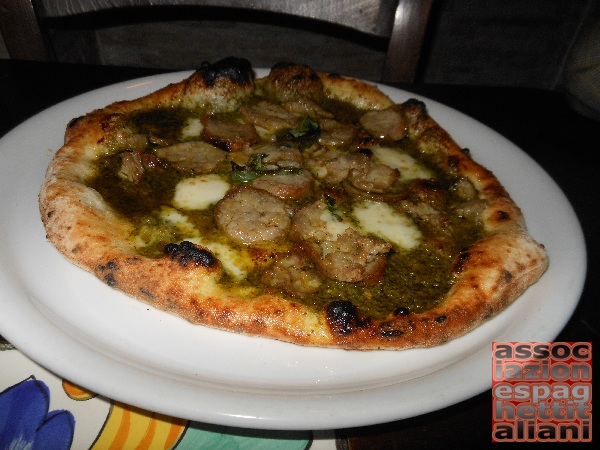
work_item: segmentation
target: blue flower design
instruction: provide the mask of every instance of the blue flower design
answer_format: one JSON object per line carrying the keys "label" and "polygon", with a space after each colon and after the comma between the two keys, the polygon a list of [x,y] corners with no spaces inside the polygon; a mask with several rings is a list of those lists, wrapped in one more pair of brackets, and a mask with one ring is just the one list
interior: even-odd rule
{"label": "blue flower design", "polygon": [[0,449],[55,450],[69,449],[72,444],[75,424],[75,420],[72,413],[66,410],[49,411],[50,393],[46,383],[31,377],[0,392]]}

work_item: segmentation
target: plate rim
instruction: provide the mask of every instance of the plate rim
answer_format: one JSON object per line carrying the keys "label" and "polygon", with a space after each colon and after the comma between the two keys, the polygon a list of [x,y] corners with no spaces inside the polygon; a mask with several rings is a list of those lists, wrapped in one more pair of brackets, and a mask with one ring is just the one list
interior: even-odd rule
{"label": "plate rim", "polygon": [[[188,404],[184,408],[139,398],[139,393],[125,392],[115,386],[102,386],[101,393],[129,403],[150,410],[200,421],[225,425],[267,429],[328,429],[367,425],[405,418],[439,409],[470,397],[484,391],[491,386],[491,377],[471,377],[469,389],[456,389],[445,393],[435,402],[419,401],[407,408],[394,409],[389,405],[369,417],[365,417],[355,412],[333,415],[331,410],[323,412],[307,414],[305,419],[295,414],[285,414],[284,405],[291,401],[304,406],[310,411],[325,399],[345,403],[344,398],[352,397],[351,402],[377,398],[383,399],[390,394],[391,387],[415,385],[424,381],[440,385],[439,379],[444,369],[402,383],[339,394],[323,393],[315,396],[313,392],[305,399],[301,394],[274,397],[269,400],[275,406],[253,414],[251,404],[254,397],[246,392],[235,392],[232,400],[240,404],[240,413],[222,410],[205,411],[198,407]],[[577,299],[569,303],[570,310],[563,322],[557,325],[550,333],[546,333],[546,340],[553,339],[562,329],[577,306],[583,287],[587,265],[585,244],[581,227],[573,208],[560,188],[534,160],[522,150],[490,128],[465,114],[431,99],[389,86],[373,83],[389,95],[401,95],[422,99],[428,107],[451,114],[458,120],[467,120],[476,124],[483,133],[491,135],[505,145],[509,145],[524,156],[525,160],[547,176],[558,194],[562,194],[561,203],[570,213],[577,229],[573,238],[577,245],[580,259],[578,265],[583,267],[581,276],[573,281]],[[0,138],[0,151],[6,142],[35,122],[62,108],[83,109],[80,113],[85,113],[92,108],[84,109],[89,98],[112,92],[131,92],[134,99],[140,89],[152,86],[151,91],[165,84],[185,78],[192,72],[182,71],[148,76],[125,81],[96,89],[64,101],[33,116]],[[36,350],[35,343],[11,329],[6,337],[21,346],[23,353],[55,372],[71,375],[71,380],[83,384],[81,377],[71,371],[62,370],[66,359],[56,355],[42,355]],[[117,368],[122,376],[137,376],[143,379],[143,385],[150,389],[155,386],[157,380],[131,366]],[[480,361],[487,351],[483,348],[461,361],[483,368]],[[54,325],[38,310],[36,320],[40,329],[51,331]],[[60,330],[54,330],[65,335],[56,338],[64,345],[76,347],[83,344],[69,342],[69,335]],[[449,371],[469,379],[469,374],[455,367],[456,363],[447,366]],[[0,285],[6,288],[11,282],[0,272]],[[207,402],[217,402],[212,392],[204,392]],[[184,399],[185,389],[179,389],[178,395]],[[0,230],[8,221],[0,220]],[[264,73],[266,69],[256,69],[257,74]],[[0,304],[6,303],[0,293]],[[33,304],[30,312],[36,314]],[[77,348],[78,352],[84,352],[84,348]],[[178,386],[169,386],[173,391]],[[62,123],[56,127],[65,127]],[[0,257],[0,268],[3,262]]]}

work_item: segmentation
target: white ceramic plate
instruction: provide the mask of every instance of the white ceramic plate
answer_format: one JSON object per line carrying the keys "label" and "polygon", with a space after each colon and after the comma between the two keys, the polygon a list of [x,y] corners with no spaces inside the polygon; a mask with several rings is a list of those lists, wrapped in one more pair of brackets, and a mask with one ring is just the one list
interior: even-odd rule
{"label": "white ceramic plate", "polygon": [[[547,246],[551,261],[547,274],[506,311],[467,335],[440,347],[397,352],[383,351],[364,352],[308,348],[266,339],[248,337],[193,325],[134,300],[100,283],[92,276],[67,262],[46,240],[36,201],[47,165],[61,144],[65,125],[72,118],[116,100],[135,98],[188,76],[188,72],[149,77],[106,87],[58,104],[23,123],[0,140],[0,212],[0,332],[36,362],[63,377],[113,399],[150,410],[202,422],[263,429],[327,429],[374,424],[418,415],[456,403],[491,387],[491,341],[550,341],[560,332],[575,308],[583,286],[586,264],[583,235],[574,211],[557,185],[532,159],[498,134],[469,117],[433,101],[425,100],[430,112],[455,138],[460,145],[471,149],[474,158],[493,170],[522,208],[532,235]],[[382,86],[397,101],[404,101],[414,95]]]}

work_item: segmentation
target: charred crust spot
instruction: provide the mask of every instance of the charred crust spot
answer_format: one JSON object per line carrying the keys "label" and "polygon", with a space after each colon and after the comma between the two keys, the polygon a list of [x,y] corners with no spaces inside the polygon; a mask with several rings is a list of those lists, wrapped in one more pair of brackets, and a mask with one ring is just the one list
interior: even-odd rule
{"label": "charred crust spot", "polygon": [[155,299],[154,298],[154,294],[148,290],[143,288],[140,288],[140,293],[145,297],[151,300]]}
{"label": "charred crust spot", "polygon": [[329,78],[335,79],[339,79],[342,78],[341,74],[337,73],[328,73],[327,76]]}
{"label": "charred crust spot", "polygon": [[230,80],[234,83],[241,86],[248,85],[253,77],[251,64],[247,59],[232,57],[228,57],[211,64],[207,62],[203,62],[198,72],[201,76],[207,86],[212,87],[214,86],[219,78],[226,78]]}
{"label": "charred crust spot", "polygon": [[327,317],[329,325],[334,333],[340,335],[346,335],[351,334],[354,328],[356,328],[362,324],[359,318],[356,306],[350,301],[337,300],[330,303],[327,309]]}
{"label": "charred crust spot", "polygon": [[447,320],[447,316],[443,315],[441,315],[437,317],[433,320],[437,323],[441,323],[446,321]]}
{"label": "charred crust spot", "polygon": [[103,278],[107,285],[114,288],[118,284],[113,274],[112,273],[108,273]]}
{"label": "charred crust spot", "polygon": [[453,267],[453,270],[458,273],[462,272],[464,268],[465,263],[468,261],[471,256],[471,254],[469,251],[465,250],[459,254]]}
{"label": "charred crust spot", "polygon": [[464,262],[470,258],[471,254],[467,249],[459,254],[458,259],[460,262]]}
{"label": "charred crust spot", "polygon": [[47,218],[52,218],[50,217],[54,214],[54,210],[52,210],[47,213]]}
{"label": "charred crust spot", "polygon": [[292,62],[286,61],[280,61],[276,63],[271,67],[271,70],[280,70],[288,69],[288,68],[296,66],[297,64]]}
{"label": "charred crust spot", "polygon": [[101,265],[97,266],[97,269],[102,272],[110,270],[111,271],[116,270],[118,267],[117,263],[114,261],[110,261],[104,265]]}
{"label": "charred crust spot", "polygon": [[497,213],[497,220],[500,221],[505,221],[509,219],[510,217],[510,216],[507,212],[500,210],[498,210]]}
{"label": "charred crust spot", "polygon": [[405,333],[401,330],[400,330],[393,328],[393,324],[390,322],[383,322],[380,326],[380,336],[386,338],[394,338],[402,336]]}
{"label": "charred crust spot", "polygon": [[505,281],[509,282],[508,281],[512,280],[513,276],[511,272],[507,271],[504,271],[503,276],[505,280]]}
{"label": "charred crust spot", "polygon": [[105,273],[103,277],[104,282],[111,287],[116,287],[117,283],[116,279],[113,272],[118,269],[118,264],[114,261],[110,261],[103,265],[98,265],[96,269],[100,272]]}
{"label": "charred crust spot", "polygon": [[406,307],[400,307],[396,309],[393,314],[396,316],[406,316],[410,314],[410,309]]}
{"label": "charred crust spot", "polygon": [[461,150],[463,154],[467,155],[468,156],[472,155],[471,154],[471,152],[469,148],[462,148]]}
{"label": "charred crust spot", "polygon": [[84,116],[79,116],[77,117],[72,119],[68,122],[67,127],[67,128],[71,128],[75,126]]}
{"label": "charred crust spot", "polygon": [[388,330],[384,330],[381,332],[381,336],[384,337],[389,338],[393,338],[402,336],[404,333],[403,331],[395,329],[390,329]]}
{"label": "charred crust spot", "polygon": [[426,105],[423,101],[413,98],[411,98],[405,102],[404,101],[403,106],[407,108],[413,107],[416,107],[421,113],[426,114],[427,114],[427,110]]}
{"label": "charred crust spot", "polygon": [[209,268],[214,266],[217,262],[217,260],[212,253],[207,250],[198,247],[188,241],[184,241],[179,244],[172,243],[165,246],[164,251],[165,255],[171,259],[178,262],[182,267],[186,267],[191,263],[197,266],[201,266]]}
{"label": "charred crust spot", "polygon": [[313,71],[311,71],[308,75],[307,77],[306,74],[299,74],[293,77],[294,82],[295,81],[301,81],[307,78],[312,81],[320,81],[320,79],[317,73]]}

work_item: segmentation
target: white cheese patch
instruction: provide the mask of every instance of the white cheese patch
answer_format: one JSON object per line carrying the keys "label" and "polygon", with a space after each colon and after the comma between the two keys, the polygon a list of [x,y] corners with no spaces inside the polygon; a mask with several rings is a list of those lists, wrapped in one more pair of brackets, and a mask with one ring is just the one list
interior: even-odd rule
{"label": "white cheese patch", "polygon": [[326,178],[328,172],[326,167],[316,167],[313,173],[317,178],[322,179]]}
{"label": "white cheese patch", "polygon": [[242,280],[246,278],[248,272],[253,266],[253,262],[248,253],[244,251],[235,249],[225,244],[214,242],[209,242],[197,237],[198,238],[189,239],[192,243],[209,249],[220,261],[224,269],[229,275],[238,280]]}
{"label": "white cheese patch", "polygon": [[167,207],[162,207],[160,214],[161,219],[170,224],[176,227],[178,231],[187,237],[192,237],[199,236],[199,232],[194,226],[187,216],[183,215],[178,211],[173,208]]}
{"label": "white cheese patch", "polygon": [[[184,235],[186,240],[191,237],[199,236],[199,232],[186,216],[182,214],[172,207],[164,206],[160,209],[159,217],[162,222],[170,228],[176,229],[178,233]],[[133,238],[133,243],[137,248],[141,248],[153,245],[159,240],[165,237],[164,233],[169,231],[163,230],[161,226],[157,227],[143,225],[137,234]]]}
{"label": "white cheese patch", "polygon": [[177,184],[173,201],[173,205],[179,208],[189,210],[196,210],[205,209],[219,201],[228,191],[230,187],[229,183],[220,176],[215,174],[204,175],[185,179]]}
{"label": "white cheese patch", "polygon": [[200,136],[202,132],[204,127],[199,118],[192,117],[194,118],[188,118],[181,131],[182,137],[183,139],[188,138],[195,138]]}
{"label": "white cheese patch", "polygon": [[225,244],[205,240],[201,237],[199,232],[185,215],[174,209],[169,207],[163,207],[161,211],[160,218],[176,227],[185,237],[184,239],[210,250],[220,261],[224,269],[233,277],[237,279],[244,279],[247,275],[253,263],[247,252],[237,250]]}
{"label": "white cheese patch", "polygon": [[433,173],[409,155],[397,149],[388,147],[375,146],[371,148],[375,160],[392,168],[400,170],[400,181],[408,181],[416,179],[428,179],[434,177]]}
{"label": "white cheese patch", "polygon": [[341,220],[339,216],[335,216],[332,212],[328,210],[324,210],[320,217],[320,218],[324,223],[326,228],[325,231],[331,236],[335,238],[339,235],[343,234],[351,225],[345,221]]}
{"label": "white cheese patch", "polygon": [[419,245],[422,236],[421,232],[411,219],[403,215],[385,203],[370,201],[364,201],[354,207],[353,214],[358,221],[363,230],[397,246],[407,249],[413,248]]}
{"label": "white cheese patch", "polygon": [[149,245],[151,243],[144,239],[138,234],[138,235],[133,236],[132,240],[134,245],[137,249],[141,249]]}
{"label": "white cheese patch", "polygon": [[255,125],[255,129],[261,140],[266,141],[275,141],[276,137],[276,135],[272,133],[268,130],[266,128]]}

